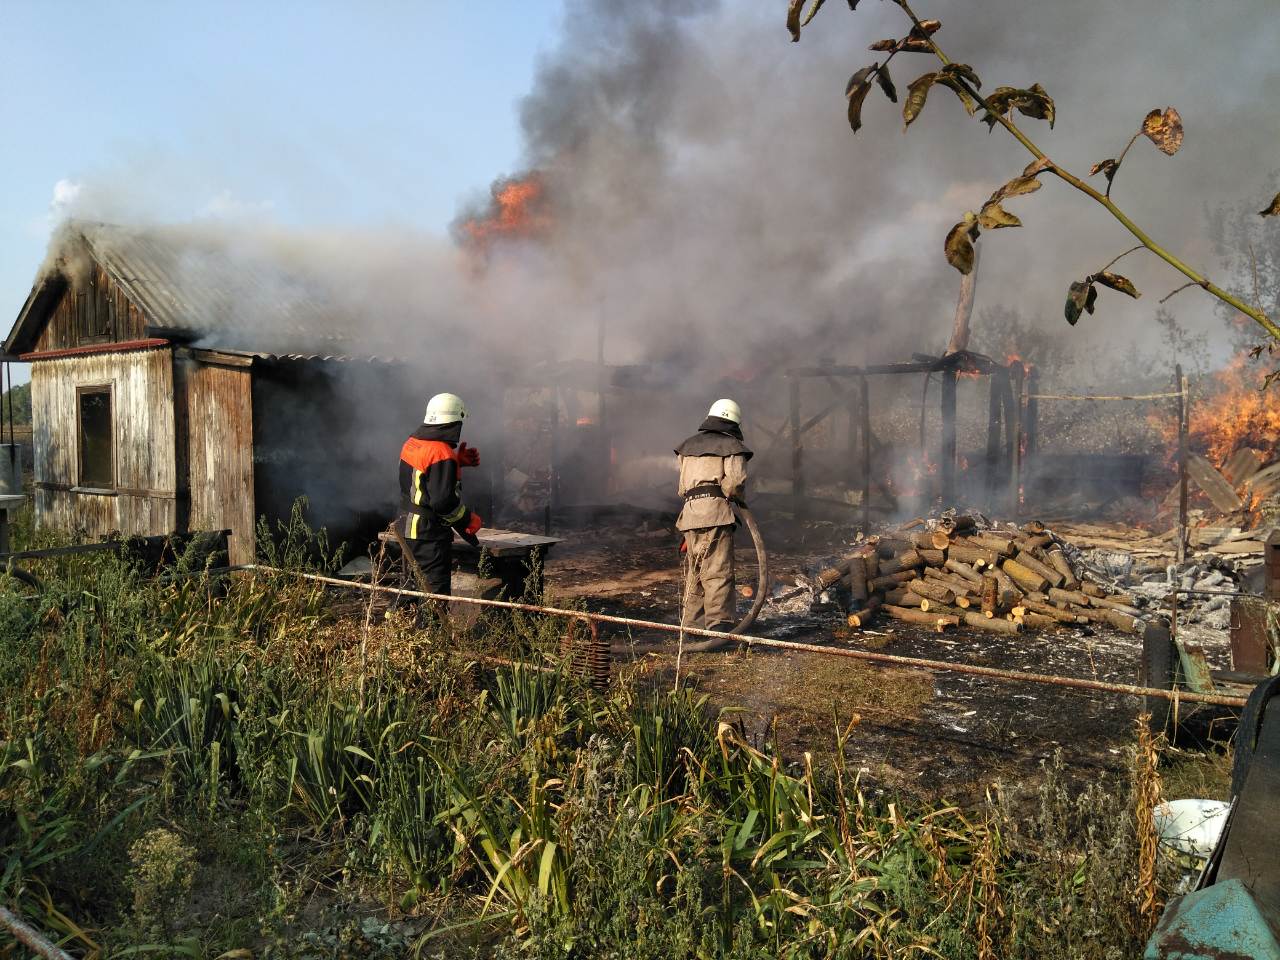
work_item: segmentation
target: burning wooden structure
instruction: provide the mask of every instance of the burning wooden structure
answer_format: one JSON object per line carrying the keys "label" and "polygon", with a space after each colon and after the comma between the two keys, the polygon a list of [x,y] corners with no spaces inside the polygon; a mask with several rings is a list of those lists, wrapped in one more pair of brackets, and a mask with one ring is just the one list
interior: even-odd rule
{"label": "burning wooden structure", "polygon": [[31,363],[36,522],[94,537],[112,533],[147,535],[202,529],[231,529],[231,562],[253,561],[256,518],[286,518],[296,497],[309,497],[313,524],[328,526],[335,537],[384,523],[395,506],[392,468],[368,462],[374,450],[396,450],[402,437],[393,423],[388,437],[370,437],[349,399],[360,395],[370,404],[412,403],[398,396],[386,361],[260,349],[264,331],[288,332],[296,304],[281,301],[272,316],[269,294],[245,303],[235,293],[253,282],[242,263],[184,246],[181,237],[96,226],[75,231],[54,268],[39,277],[5,342],[4,354]]}

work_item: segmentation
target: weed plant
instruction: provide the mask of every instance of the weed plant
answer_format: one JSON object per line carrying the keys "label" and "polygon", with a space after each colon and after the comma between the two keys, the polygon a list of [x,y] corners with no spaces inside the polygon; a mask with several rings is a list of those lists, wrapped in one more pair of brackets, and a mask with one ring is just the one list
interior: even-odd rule
{"label": "weed plant", "polygon": [[[848,731],[836,731],[835,767],[817,768],[808,754],[792,764],[748,740],[695,691],[661,692],[624,679],[603,695],[580,682],[558,658],[563,622],[507,614],[415,630],[407,617],[344,609],[318,587],[283,575],[215,575],[195,564],[173,577],[145,577],[117,557],[98,555],[40,562],[48,591],[35,602],[0,593],[0,896],[75,956],[635,958],[787,957],[1112,958],[1136,956],[1146,933],[1133,798],[1065,788],[1060,765],[1049,765],[1036,816],[1016,816],[1001,796],[976,811],[868,799],[838,762]],[[326,567],[325,545],[297,517],[268,540],[272,566]],[[492,667],[493,656],[519,659],[528,665]],[[0,957],[21,955],[0,938]]]}

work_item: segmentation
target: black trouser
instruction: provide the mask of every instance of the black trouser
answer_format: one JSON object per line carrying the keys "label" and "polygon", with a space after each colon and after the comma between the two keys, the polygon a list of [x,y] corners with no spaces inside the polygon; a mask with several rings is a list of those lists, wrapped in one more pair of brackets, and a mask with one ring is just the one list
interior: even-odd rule
{"label": "black trouser", "polygon": [[448,539],[405,539],[432,593],[451,595],[452,538]]}

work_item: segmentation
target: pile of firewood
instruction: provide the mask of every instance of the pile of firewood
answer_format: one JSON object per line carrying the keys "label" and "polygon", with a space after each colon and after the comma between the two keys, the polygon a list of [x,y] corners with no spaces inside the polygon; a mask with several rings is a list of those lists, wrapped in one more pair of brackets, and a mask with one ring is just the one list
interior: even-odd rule
{"label": "pile of firewood", "polygon": [[843,582],[852,596],[849,626],[858,628],[884,617],[926,625],[940,631],[963,624],[971,628],[1013,634],[1025,629],[1095,624],[1138,633],[1146,626],[1134,597],[1086,580],[1084,572],[1075,569],[1053,534],[1037,521],[1013,529],[980,529],[972,516],[946,516],[921,529],[901,529],[868,540],[843,560],[818,574],[818,586],[825,590]]}

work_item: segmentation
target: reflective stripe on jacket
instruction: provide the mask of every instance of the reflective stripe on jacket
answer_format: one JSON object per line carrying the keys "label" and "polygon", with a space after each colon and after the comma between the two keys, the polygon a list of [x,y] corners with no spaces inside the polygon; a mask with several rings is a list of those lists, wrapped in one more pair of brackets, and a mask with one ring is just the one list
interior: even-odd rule
{"label": "reflective stripe on jacket", "polygon": [[455,444],[460,428],[458,423],[452,430],[423,425],[406,440],[401,451],[399,469],[401,497],[401,520],[404,537],[411,539],[452,539],[452,527],[468,516],[470,511],[462,500]]}

